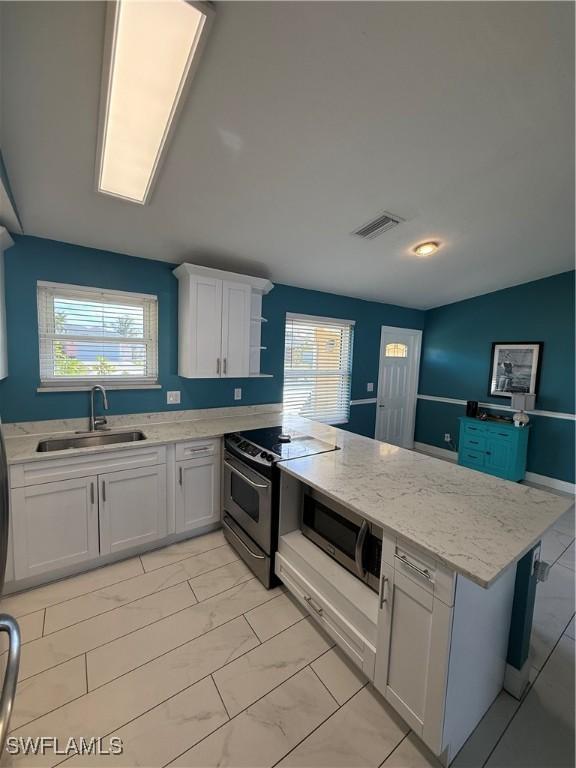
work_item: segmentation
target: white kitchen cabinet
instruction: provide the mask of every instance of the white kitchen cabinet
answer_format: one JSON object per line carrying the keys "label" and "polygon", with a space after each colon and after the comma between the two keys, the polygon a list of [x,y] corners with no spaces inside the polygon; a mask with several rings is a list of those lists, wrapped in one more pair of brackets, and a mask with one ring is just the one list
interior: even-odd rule
{"label": "white kitchen cabinet", "polygon": [[181,533],[205,526],[220,521],[220,460],[219,455],[206,455],[199,457],[177,462],[176,466],[177,476],[176,499],[176,533]]}
{"label": "white kitchen cabinet", "polygon": [[387,563],[383,563],[381,577],[381,596],[374,684],[419,736],[428,741],[437,733],[441,734],[444,711],[445,690],[449,657],[452,609],[435,597],[433,591],[397,571]]}
{"label": "white kitchen cabinet", "polygon": [[16,580],[55,570],[97,557],[99,553],[97,477],[91,476],[12,489],[11,496],[14,556],[14,574]]}
{"label": "white kitchen cabinet", "polygon": [[[261,296],[273,287],[270,281],[182,263],[174,272],[179,281],[179,375],[188,378],[206,378],[245,377],[259,374]],[[253,312],[258,312],[258,317],[253,317]]]}
{"label": "white kitchen cabinet", "polygon": [[98,476],[99,490],[100,554],[113,553],[145,544],[161,538],[166,535],[166,466],[144,467],[103,474]]}
{"label": "white kitchen cabinet", "polygon": [[223,377],[244,377],[249,375],[250,357],[250,337],[251,287],[245,284],[223,281],[222,294],[222,336],[221,347],[222,367],[221,372]]}
{"label": "white kitchen cabinet", "polygon": [[410,726],[445,764],[450,763],[503,687],[515,576],[515,569],[511,568],[489,588],[480,587],[461,575],[457,575],[413,545],[385,536],[383,541],[374,685]]}
{"label": "white kitchen cabinet", "polygon": [[5,306],[5,291],[4,268],[4,251],[13,245],[13,241],[5,228],[0,225],[0,379],[5,378],[8,374],[7,345],[6,313]]}

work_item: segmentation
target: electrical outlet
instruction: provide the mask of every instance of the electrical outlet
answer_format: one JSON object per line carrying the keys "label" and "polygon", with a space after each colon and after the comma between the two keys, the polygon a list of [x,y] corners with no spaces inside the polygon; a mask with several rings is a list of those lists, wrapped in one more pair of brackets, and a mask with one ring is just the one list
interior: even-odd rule
{"label": "electrical outlet", "polygon": [[167,404],[180,404],[181,400],[181,392],[179,391],[168,391],[167,394]]}
{"label": "electrical outlet", "polygon": [[449,433],[445,433],[444,436],[444,442],[449,443],[451,442],[451,434]]}
{"label": "electrical outlet", "polygon": [[235,388],[234,391],[234,400],[241,400],[242,396],[242,389],[240,388]]}
{"label": "electrical outlet", "polygon": [[374,388],[374,384],[372,383],[367,383],[367,391],[369,392],[373,392]]}

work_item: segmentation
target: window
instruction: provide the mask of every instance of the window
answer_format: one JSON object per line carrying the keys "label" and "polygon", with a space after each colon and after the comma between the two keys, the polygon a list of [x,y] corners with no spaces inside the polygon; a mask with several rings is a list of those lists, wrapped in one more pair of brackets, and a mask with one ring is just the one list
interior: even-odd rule
{"label": "window", "polygon": [[289,314],[286,320],[284,379],[284,390],[283,399],[285,411],[332,424],[347,422],[349,416],[352,358],[353,322],[313,316]]}
{"label": "window", "polygon": [[407,357],[408,351],[407,345],[400,343],[387,343],[385,349],[385,357],[398,357],[403,358]]}
{"label": "window", "polygon": [[38,310],[41,386],[49,387],[85,386],[100,382],[129,386],[155,385],[157,381],[157,296],[38,282]]}

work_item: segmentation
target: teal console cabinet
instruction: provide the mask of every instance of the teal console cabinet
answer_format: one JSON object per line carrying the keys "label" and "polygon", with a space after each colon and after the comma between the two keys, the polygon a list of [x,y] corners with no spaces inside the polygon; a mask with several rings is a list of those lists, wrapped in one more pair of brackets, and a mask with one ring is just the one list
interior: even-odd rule
{"label": "teal console cabinet", "polygon": [[519,428],[512,424],[467,417],[460,417],[460,427],[458,461],[459,465],[474,469],[512,481],[519,481],[525,479],[527,448],[530,426]]}

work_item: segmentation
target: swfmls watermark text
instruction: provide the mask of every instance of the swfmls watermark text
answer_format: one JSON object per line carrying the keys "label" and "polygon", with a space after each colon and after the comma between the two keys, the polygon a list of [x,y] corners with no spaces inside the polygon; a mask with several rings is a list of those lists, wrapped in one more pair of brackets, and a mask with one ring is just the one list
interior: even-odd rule
{"label": "swfmls watermark text", "polygon": [[12,755],[40,755],[51,754],[68,757],[76,755],[97,755],[102,756],[119,755],[123,753],[123,741],[117,737],[102,738],[98,737],[71,737],[65,740],[61,740],[57,737],[51,736],[23,737],[8,736],[6,743],[6,751]]}

